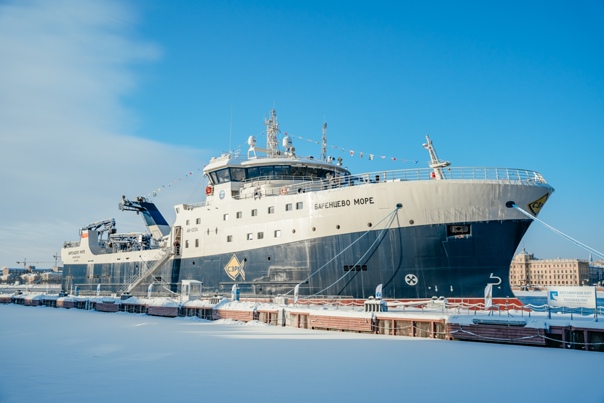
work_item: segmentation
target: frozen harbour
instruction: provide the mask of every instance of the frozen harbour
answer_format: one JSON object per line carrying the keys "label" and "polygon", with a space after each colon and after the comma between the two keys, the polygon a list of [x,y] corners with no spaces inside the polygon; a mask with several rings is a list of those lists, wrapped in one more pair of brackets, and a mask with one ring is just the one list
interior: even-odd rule
{"label": "frozen harbour", "polygon": [[0,403],[54,401],[77,402],[114,402],[129,401],[164,402],[169,400],[274,401],[420,401],[425,402],[462,401],[466,402],[559,401],[604,402],[604,389],[600,382],[604,361],[602,353],[532,347],[408,338],[399,336],[367,335],[268,326],[261,323],[211,322],[193,318],[163,318],[144,315],[19,306],[10,304],[0,306],[0,354],[4,374],[0,379]]}

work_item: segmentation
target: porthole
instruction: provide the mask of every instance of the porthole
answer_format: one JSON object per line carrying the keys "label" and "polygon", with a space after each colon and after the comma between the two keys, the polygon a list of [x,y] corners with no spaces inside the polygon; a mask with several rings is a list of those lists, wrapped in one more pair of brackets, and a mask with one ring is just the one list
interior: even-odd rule
{"label": "porthole", "polygon": [[294,229],[292,229],[292,233],[294,233],[295,235],[296,230]]}
{"label": "porthole", "polygon": [[316,231],[316,227],[312,227],[312,230],[313,232]]}
{"label": "porthole", "polygon": [[340,225],[336,225],[336,229],[340,230],[338,229],[340,229]]}
{"label": "porthole", "polygon": [[409,224],[413,225],[414,224],[414,220],[409,220]]}
{"label": "porthole", "polygon": [[268,259],[269,262],[271,259],[271,258],[269,255],[267,259]]}
{"label": "porthole", "polygon": [[370,229],[372,227],[372,223],[370,222],[367,224]]}

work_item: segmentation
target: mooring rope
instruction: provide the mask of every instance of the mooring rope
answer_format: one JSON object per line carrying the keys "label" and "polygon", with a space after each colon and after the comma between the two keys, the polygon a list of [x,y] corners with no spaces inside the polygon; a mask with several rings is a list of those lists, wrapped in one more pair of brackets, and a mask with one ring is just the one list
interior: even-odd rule
{"label": "mooring rope", "polygon": [[[297,284],[299,285],[307,282],[314,276],[329,265],[333,261],[349,249],[355,244],[368,234],[375,230],[369,229],[358,238],[340,252],[335,255],[322,266],[299,283]],[[399,206],[395,207],[397,208],[387,215],[376,224],[376,227],[380,225],[384,221],[390,218],[389,222],[384,228],[380,234],[377,239],[381,239],[380,238],[385,229],[389,228],[396,215],[396,213],[400,207]],[[295,287],[294,287],[283,295],[288,295],[294,291]],[[327,287],[326,289],[332,286],[336,283],[349,272],[345,272],[347,273],[339,279],[334,283]],[[321,292],[311,295],[316,296]],[[373,247],[373,243],[369,249],[369,250]],[[365,253],[363,256],[367,255]],[[325,289],[321,291],[322,293]]]}
{"label": "mooring rope", "polygon": [[555,233],[572,242],[578,246],[604,259],[604,254],[592,248],[569,236],[565,234],[551,226],[534,216],[517,206],[515,203],[511,203],[511,206],[525,215],[531,219],[541,224]]}
{"label": "mooring rope", "polygon": [[[398,207],[389,215],[390,219],[389,221],[367,250],[358,260],[351,268],[355,268],[365,257],[382,238],[385,233],[387,229],[389,229],[395,217],[399,207]],[[349,274],[355,270],[350,270],[346,272],[339,278],[334,282],[322,290],[312,295],[313,296],[319,295],[336,284]],[[387,218],[388,216],[384,217]]]}

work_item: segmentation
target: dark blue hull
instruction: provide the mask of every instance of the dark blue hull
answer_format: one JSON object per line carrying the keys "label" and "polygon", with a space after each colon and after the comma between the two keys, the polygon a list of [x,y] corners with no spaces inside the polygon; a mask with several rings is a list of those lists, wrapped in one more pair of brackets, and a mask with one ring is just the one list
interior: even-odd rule
{"label": "dark blue hull", "polygon": [[[443,296],[447,298],[483,298],[485,286],[489,283],[493,284],[493,298],[513,297],[509,282],[509,267],[514,253],[522,237],[530,225],[531,220],[508,220],[494,222],[470,223],[470,232],[455,236],[450,233],[450,225],[421,226],[391,229],[384,233],[377,231],[342,235],[226,254],[170,260],[137,288],[135,292],[145,292],[151,281],[160,279],[176,292],[181,280],[191,279],[202,281],[205,292],[228,294],[233,284],[238,284],[242,293],[262,296],[282,294],[293,295],[293,288],[300,283],[299,295],[338,296],[366,298],[375,294],[376,285],[383,284],[383,298],[406,299],[421,299]],[[138,270],[138,262],[95,265],[91,270],[84,265],[68,265],[64,266],[63,287],[68,290],[76,286],[83,290],[94,290],[100,282],[102,290],[116,292],[126,279]],[[229,276],[226,268],[235,256],[242,268]]]}

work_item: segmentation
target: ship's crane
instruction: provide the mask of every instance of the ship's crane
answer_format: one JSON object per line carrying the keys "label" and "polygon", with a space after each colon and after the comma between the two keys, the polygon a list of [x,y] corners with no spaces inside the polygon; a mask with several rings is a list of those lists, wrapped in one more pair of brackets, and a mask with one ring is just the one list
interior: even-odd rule
{"label": "ship's crane", "polygon": [[94,222],[86,226],[81,228],[82,231],[86,230],[90,230],[102,232],[108,231],[115,228],[115,219],[113,218],[111,219],[110,219]]}
{"label": "ship's crane", "polygon": [[142,213],[146,225],[153,238],[157,241],[170,234],[170,227],[161,213],[160,213],[155,204],[149,201],[145,198],[141,196],[137,197],[135,201],[131,201],[122,196],[122,201],[118,206],[121,211],[135,211],[137,214]]}
{"label": "ship's crane", "polygon": [[[85,231],[94,231],[98,232],[98,239],[101,240],[105,239],[105,240],[109,239],[109,235],[116,233],[116,226],[115,219],[111,218],[113,219],[108,219],[100,221],[94,222],[85,226],[80,229],[80,235]],[[107,234],[104,239],[103,236],[106,232]]]}

